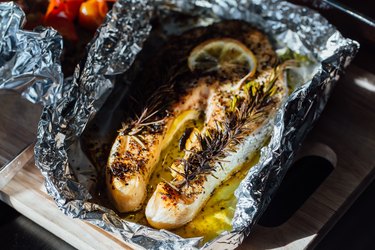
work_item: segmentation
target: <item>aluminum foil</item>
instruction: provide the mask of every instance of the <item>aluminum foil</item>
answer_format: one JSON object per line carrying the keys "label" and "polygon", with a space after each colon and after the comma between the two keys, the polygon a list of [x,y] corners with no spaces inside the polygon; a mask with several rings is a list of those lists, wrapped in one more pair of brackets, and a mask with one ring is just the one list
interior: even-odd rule
{"label": "aluminum foil", "polygon": [[61,98],[61,91],[63,79],[60,62],[60,56],[62,52],[62,38],[54,29],[38,27],[33,32],[20,29],[25,24],[25,15],[19,6],[12,2],[0,3],[0,89],[7,89],[14,90],[22,94],[22,96],[34,103],[42,103],[47,105],[56,102],[57,99]]}
{"label": "aluminum foil", "polygon": [[[85,220],[117,235],[137,247],[148,249],[232,249],[239,245],[250,232],[252,227],[268,204],[272,193],[276,190],[293,159],[302,141],[320,115],[336,82],[355,55],[359,47],[357,42],[345,38],[321,16],[312,10],[277,0],[255,0],[251,1],[237,0],[156,1],[138,0],[118,0],[88,47],[87,57],[77,67],[72,80],[66,82],[64,96],[44,108],[38,130],[38,138],[35,150],[36,164],[40,169],[46,180],[47,191],[55,200],[58,207],[67,215]],[[305,74],[304,81],[292,94],[277,114],[270,143],[262,149],[259,163],[253,167],[235,192],[238,202],[232,223],[233,229],[202,245],[201,238],[183,238],[165,230],[157,230],[121,219],[113,210],[93,202],[92,190],[97,174],[82,149],[81,137],[91,120],[106,113],[100,111],[112,90],[119,88],[125,93],[129,84],[136,84],[125,80],[128,72],[151,30],[150,22],[152,17],[158,16],[162,17],[177,12],[196,16],[194,23],[167,22],[168,18],[164,19],[169,32],[177,33],[195,26],[203,26],[222,19],[240,19],[255,25],[270,35],[278,46],[287,46],[299,53],[313,57],[317,63],[314,69]],[[102,119],[103,127],[107,120]],[[77,165],[81,167],[78,171]]]}

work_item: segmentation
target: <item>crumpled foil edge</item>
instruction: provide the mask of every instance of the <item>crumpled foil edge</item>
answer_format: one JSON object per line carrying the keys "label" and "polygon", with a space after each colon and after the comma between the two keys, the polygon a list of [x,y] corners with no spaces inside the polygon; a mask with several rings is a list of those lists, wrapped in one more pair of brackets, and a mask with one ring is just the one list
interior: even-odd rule
{"label": "crumpled foil edge", "polygon": [[343,70],[348,65],[358,49],[358,43],[349,39],[344,39],[339,32],[318,14],[306,8],[298,7],[288,3],[276,0],[260,1],[184,1],[159,1],[155,2],[131,0],[126,2],[120,0],[114,6],[105,23],[100,29],[90,46],[86,61],[77,67],[73,80],[67,83],[71,88],[55,103],[44,108],[38,130],[38,140],[35,148],[36,162],[46,180],[47,191],[55,200],[59,208],[67,215],[85,220],[117,235],[133,245],[147,249],[199,249],[200,238],[185,239],[165,230],[157,230],[120,219],[113,211],[88,201],[92,197],[87,189],[77,181],[69,165],[67,149],[80,136],[88,122],[99,109],[113,87],[115,75],[125,72],[131,65],[150,31],[151,27],[149,23],[155,4],[163,5],[186,12],[211,11],[220,17],[240,19],[257,24],[277,39],[285,41],[287,46],[297,48],[299,52],[311,52],[322,65],[311,81],[294,91],[277,115],[271,140],[268,146],[262,149],[261,158],[258,164],[252,168],[235,193],[238,198],[238,202],[231,232],[225,232],[202,247],[206,249],[225,248],[236,248],[250,232],[251,228],[269,202],[270,196],[280,183],[288,168],[298,147],[322,111],[336,82]]}
{"label": "crumpled foil edge", "polygon": [[40,103],[47,105],[54,103],[61,98],[63,75],[61,69],[60,58],[62,51],[62,37],[57,31],[51,28],[38,27],[32,31],[26,31],[21,29],[25,22],[25,14],[14,2],[0,3],[0,22],[1,26],[0,31],[0,90],[5,89],[17,91],[25,98],[33,103]]}

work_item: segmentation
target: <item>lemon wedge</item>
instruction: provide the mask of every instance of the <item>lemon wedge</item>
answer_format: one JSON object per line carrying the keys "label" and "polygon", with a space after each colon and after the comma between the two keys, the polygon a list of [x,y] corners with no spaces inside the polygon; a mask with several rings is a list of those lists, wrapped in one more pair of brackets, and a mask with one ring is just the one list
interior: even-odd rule
{"label": "lemon wedge", "polygon": [[255,56],[244,44],[237,40],[229,38],[217,38],[215,39],[211,39],[204,42],[195,47],[191,52],[188,58],[188,67],[193,72],[217,72],[227,77],[233,77],[240,76],[241,78],[247,75],[252,76],[256,71],[257,60]]}
{"label": "lemon wedge", "polygon": [[168,130],[165,136],[163,143],[163,149],[170,144],[175,134],[183,125],[187,123],[187,121],[193,120],[197,120],[199,118],[200,112],[196,110],[186,110],[184,111],[176,117],[171,126]]}

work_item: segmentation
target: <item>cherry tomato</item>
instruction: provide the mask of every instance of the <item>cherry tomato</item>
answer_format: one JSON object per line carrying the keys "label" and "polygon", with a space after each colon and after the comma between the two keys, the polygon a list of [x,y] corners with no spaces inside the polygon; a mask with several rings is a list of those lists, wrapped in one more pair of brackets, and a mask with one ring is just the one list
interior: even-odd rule
{"label": "cherry tomato", "polygon": [[57,30],[63,37],[69,40],[75,41],[78,40],[78,36],[75,28],[74,23],[64,17],[58,16],[53,16],[51,15],[44,19],[44,25],[46,26],[50,26]]}
{"label": "cherry tomato", "polygon": [[77,9],[83,1],[79,0],[75,1],[61,0],[50,0],[45,17],[45,18],[49,18],[51,16],[57,16],[65,18],[73,22],[78,12]]}
{"label": "cherry tomato", "polygon": [[80,7],[79,14],[79,22],[80,26],[81,26],[88,29],[93,30],[97,29],[102,23],[103,22],[107,12],[108,12],[108,8],[107,4],[105,0],[89,0],[87,1],[82,3]]}
{"label": "cherry tomato", "polygon": [[85,0],[63,0],[64,3],[69,10],[72,14],[74,18],[78,17],[80,7],[83,2],[85,2]]}
{"label": "cherry tomato", "polygon": [[54,28],[59,31],[62,36],[69,40],[78,40],[78,38],[75,27],[73,22],[77,15],[80,5],[84,0],[51,0],[48,6],[47,11],[44,17],[44,25],[48,26],[52,26]]}

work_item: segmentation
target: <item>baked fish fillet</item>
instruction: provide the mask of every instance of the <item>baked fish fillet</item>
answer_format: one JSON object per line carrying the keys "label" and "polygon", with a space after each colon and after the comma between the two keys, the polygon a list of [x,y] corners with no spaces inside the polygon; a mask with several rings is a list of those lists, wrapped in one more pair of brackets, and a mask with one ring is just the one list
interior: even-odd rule
{"label": "baked fish fillet", "polygon": [[[154,168],[159,159],[161,151],[168,145],[177,131],[188,121],[193,119],[197,119],[200,114],[200,106],[206,105],[200,100],[206,100],[207,90],[207,83],[202,85],[187,89],[184,97],[180,98],[180,103],[171,105],[173,112],[168,113],[168,115],[155,121],[149,121],[156,115],[154,111],[145,110],[137,120],[129,124],[123,124],[123,128],[119,130],[118,135],[111,149],[106,168],[106,179],[108,195],[113,204],[119,212],[126,212],[135,211],[141,208],[147,193],[147,184]],[[149,128],[150,124],[156,128]]]}
{"label": "baked fish fillet", "polygon": [[[174,38],[166,45],[161,54],[164,64],[157,61],[152,65],[157,73],[148,76],[158,79],[158,76],[173,75],[178,71],[182,74],[166,84],[171,87],[173,95],[166,92],[165,96],[174,96],[172,100],[163,106],[163,112],[147,107],[138,119],[124,123],[112,147],[106,169],[106,179],[108,195],[119,212],[135,211],[141,208],[147,196],[147,184],[156,164],[160,159],[161,151],[167,147],[178,130],[184,127],[187,121],[204,117],[205,124],[200,131],[195,130],[187,141],[185,156],[170,167],[174,178],[170,183],[162,182],[158,184],[146,207],[146,217],[150,224],[157,228],[176,228],[192,220],[210,196],[214,189],[240,169],[244,162],[262,146],[269,135],[269,130],[276,111],[280,106],[287,94],[287,89],[280,70],[276,67],[277,57],[270,43],[264,34],[243,22],[235,21],[224,21],[208,27],[194,29],[178,37]],[[248,79],[243,79],[235,75],[227,77],[220,75],[199,74],[190,72],[186,64],[189,53],[195,46],[208,40],[228,38],[237,40],[253,52],[257,60],[257,72]],[[206,160],[206,165],[197,164],[201,158]],[[264,98],[263,102],[254,101],[254,98]],[[157,90],[156,96],[160,97],[163,91]],[[213,144],[220,147],[211,152]],[[209,154],[213,155],[210,159]]]}
{"label": "baked fish fillet", "polygon": [[[248,114],[232,114],[236,116],[248,115],[248,121],[230,128],[232,120],[227,120],[230,113],[233,97],[244,100],[252,97],[246,97],[247,91],[239,86],[232,83],[222,84],[217,82],[216,88],[212,88],[208,100],[208,104],[205,111],[206,115],[205,127],[199,132],[195,131],[190,138],[189,145],[184,158],[179,164],[171,166],[172,173],[175,177],[170,183],[162,182],[158,184],[146,207],[146,217],[150,225],[156,228],[171,229],[177,228],[191,221],[201,209],[212,195],[213,191],[234,174],[262,147],[269,136],[271,126],[277,110],[283,102],[288,93],[286,84],[281,75],[273,84],[274,94]],[[254,81],[261,83],[260,88],[266,87],[275,71],[270,70],[262,72]],[[240,124],[242,119],[246,117],[235,117]],[[244,111],[240,108],[235,112],[240,113]],[[257,92],[253,97],[258,98]]]}

